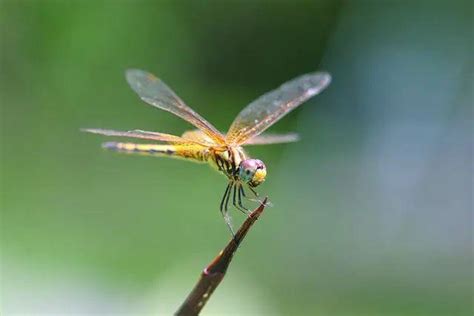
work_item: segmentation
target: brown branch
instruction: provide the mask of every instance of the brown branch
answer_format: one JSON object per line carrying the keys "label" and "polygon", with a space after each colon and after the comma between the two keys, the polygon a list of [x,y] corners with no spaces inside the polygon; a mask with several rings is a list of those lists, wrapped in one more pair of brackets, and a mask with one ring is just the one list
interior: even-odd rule
{"label": "brown branch", "polygon": [[227,245],[217,256],[203,271],[199,280],[191,292],[175,314],[177,316],[185,316],[198,315],[212,294],[224,277],[227,269],[238,247],[251,227],[263,212],[268,198],[265,198],[259,207],[254,210],[244,222],[241,226],[233,239],[231,239]]}

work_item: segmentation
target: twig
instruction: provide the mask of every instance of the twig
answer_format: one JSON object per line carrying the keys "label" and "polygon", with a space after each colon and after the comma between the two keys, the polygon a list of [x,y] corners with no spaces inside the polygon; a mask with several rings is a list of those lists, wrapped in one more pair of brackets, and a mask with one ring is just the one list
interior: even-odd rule
{"label": "twig", "polygon": [[217,256],[203,271],[199,280],[191,292],[175,314],[177,316],[185,316],[198,315],[212,294],[224,277],[227,269],[238,247],[251,227],[259,217],[263,211],[267,202],[267,198],[265,198],[259,207],[254,210],[244,222],[239,229],[233,239],[231,239],[227,245]]}

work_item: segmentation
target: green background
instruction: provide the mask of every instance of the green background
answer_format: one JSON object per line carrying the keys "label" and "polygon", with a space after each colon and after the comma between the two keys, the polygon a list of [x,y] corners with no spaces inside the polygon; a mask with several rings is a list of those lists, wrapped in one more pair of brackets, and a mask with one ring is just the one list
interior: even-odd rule
{"label": "green background", "polygon": [[[173,313],[195,283],[200,272],[230,237],[217,208],[226,185],[225,178],[205,166],[171,159],[122,155],[101,150],[100,143],[111,139],[79,132],[80,127],[153,130],[179,135],[191,125],[173,116],[141,103],[124,81],[124,70],[131,67],[149,70],[167,82],[188,104],[224,132],[241,109],[259,95],[300,74],[324,68],[333,75],[333,84],[321,95],[309,101],[270,129],[274,132],[297,131],[303,137],[299,143],[248,148],[251,155],[266,161],[268,181],[258,189],[274,203],[256,224],[234,259],[225,279],[203,311],[203,315],[470,315],[472,311],[472,195],[473,7],[468,1],[166,1],[2,1],[0,9],[1,194],[1,315],[157,315]],[[236,223],[244,219],[236,210],[232,214]]]}

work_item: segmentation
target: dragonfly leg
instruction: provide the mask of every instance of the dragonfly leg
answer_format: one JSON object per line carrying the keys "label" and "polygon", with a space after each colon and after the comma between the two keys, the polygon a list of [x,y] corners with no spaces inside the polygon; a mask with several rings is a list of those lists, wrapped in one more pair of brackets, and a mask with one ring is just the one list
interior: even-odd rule
{"label": "dragonfly leg", "polygon": [[251,211],[247,209],[247,208],[243,206],[242,201],[242,194],[244,197],[246,196],[244,190],[243,186],[240,184],[239,183],[238,194],[238,203],[241,208],[245,210],[248,215],[249,213],[250,215]]}
{"label": "dragonfly leg", "polygon": [[[248,198],[245,194],[242,187],[242,195],[249,200],[255,202],[257,202],[261,204],[264,202],[259,198],[259,194],[250,186],[248,186],[248,187],[255,197],[256,198]],[[265,204],[265,206],[273,206],[273,204],[268,200]]]}
{"label": "dragonfly leg", "polygon": [[233,184],[234,183],[230,183],[229,185],[229,189],[226,199],[225,204],[225,208],[224,209],[226,214],[228,211],[228,206],[230,197]]}
{"label": "dragonfly leg", "polygon": [[229,182],[229,184],[227,186],[224,194],[221,201],[220,206],[221,213],[224,213],[224,209],[225,203],[227,197],[231,186],[231,182]]}
{"label": "dragonfly leg", "polygon": [[252,192],[254,197],[253,198],[249,197],[248,197],[243,188],[242,186],[241,188],[241,192],[243,197],[250,201],[255,202],[257,202],[261,203],[261,201],[257,192],[250,186],[248,186],[249,190]]}
{"label": "dragonfly leg", "polygon": [[254,195],[257,199],[259,196],[259,194],[250,186],[248,186],[248,187]]}
{"label": "dragonfly leg", "polygon": [[[233,204],[235,208],[236,208],[243,213],[247,215],[248,215],[249,211],[249,210],[244,207],[243,206],[241,202],[240,191],[241,184],[237,184],[233,188]],[[238,204],[236,198],[238,192]],[[239,187],[239,191],[237,191],[238,188],[236,187]]]}
{"label": "dragonfly leg", "polygon": [[220,205],[220,210],[223,217],[233,237],[235,237],[235,234],[232,226],[231,219],[228,213],[228,205],[231,192],[231,191],[233,184],[234,183],[230,182],[229,183],[226,189]]}
{"label": "dragonfly leg", "polygon": [[245,199],[247,196],[242,185],[240,185],[240,190],[241,194]]}

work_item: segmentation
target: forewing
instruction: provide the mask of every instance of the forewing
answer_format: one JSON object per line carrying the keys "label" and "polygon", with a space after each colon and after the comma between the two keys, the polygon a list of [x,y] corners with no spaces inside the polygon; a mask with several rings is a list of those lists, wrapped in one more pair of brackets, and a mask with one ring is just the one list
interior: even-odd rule
{"label": "forewing", "polygon": [[131,87],[139,96],[142,100],[151,105],[174,114],[190,123],[201,130],[215,142],[218,144],[222,144],[225,142],[224,138],[217,129],[213,126],[197,113],[188,106],[162,81],[153,75],[144,71],[136,69],[131,69],[126,71],[126,77],[127,81]]}
{"label": "forewing", "polygon": [[285,83],[278,88],[265,94],[254,101],[241,111],[232,124],[226,136],[226,142],[229,144],[243,144],[248,140],[260,134],[296,107],[310,98],[318,94],[330,84],[331,77],[328,73],[322,72],[317,72],[298,77],[290,81]]}
{"label": "forewing", "polygon": [[287,134],[267,134],[259,135],[247,140],[246,142],[241,145],[258,145],[273,144],[286,143],[295,142],[299,140],[299,135],[295,133],[289,133]]}
{"label": "forewing", "polygon": [[126,131],[120,131],[101,129],[81,129],[81,131],[97,134],[108,136],[113,136],[135,138],[153,140],[163,142],[175,143],[179,143],[183,144],[186,143],[190,143],[197,144],[203,146],[208,146],[207,144],[199,142],[196,140],[188,139],[168,134],[138,130]]}

